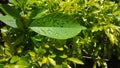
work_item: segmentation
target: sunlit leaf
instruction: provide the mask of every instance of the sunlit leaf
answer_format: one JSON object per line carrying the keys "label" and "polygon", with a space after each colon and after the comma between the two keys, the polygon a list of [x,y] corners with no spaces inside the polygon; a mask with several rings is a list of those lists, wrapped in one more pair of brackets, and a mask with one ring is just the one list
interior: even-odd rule
{"label": "sunlit leaf", "polygon": [[67,55],[64,54],[59,57],[63,58],[67,58]]}
{"label": "sunlit leaf", "polygon": [[41,67],[42,66],[42,62],[38,61],[39,66]]}
{"label": "sunlit leaf", "polygon": [[77,58],[72,58],[74,57],[70,58],[67,58],[67,60],[71,61],[78,64],[82,64],[83,65],[84,64],[83,61],[82,61]]}
{"label": "sunlit leaf", "polygon": [[100,65],[100,61],[96,61],[97,64],[100,68],[101,63]]}
{"label": "sunlit leaf", "polygon": [[96,64],[97,66],[96,62],[93,64],[93,68],[97,68],[97,67]]}
{"label": "sunlit leaf", "polygon": [[120,17],[120,10],[118,10],[112,13],[115,15],[119,15]]}
{"label": "sunlit leaf", "polygon": [[27,68],[27,66],[22,65],[18,65],[8,64],[3,67],[5,68]]}
{"label": "sunlit leaf", "polygon": [[29,52],[30,56],[35,57],[35,53],[33,52]]}
{"label": "sunlit leaf", "polygon": [[17,56],[13,56],[11,60],[10,59],[10,63],[14,63],[18,61],[19,59],[19,57]]}
{"label": "sunlit leaf", "polygon": [[45,48],[48,48],[51,47],[47,44],[45,44]]}
{"label": "sunlit leaf", "polygon": [[51,65],[56,66],[56,64],[55,60],[49,57],[48,58],[48,59]]}
{"label": "sunlit leaf", "polygon": [[63,68],[62,65],[56,65],[55,68]]}
{"label": "sunlit leaf", "polygon": [[118,41],[114,34],[110,33],[106,33],[106,35],[107,35],[109,39],[112,44],[117,44]]}
{"label": "sunlit leaf", "polygon": [[4,28],[1,28],[1,33],[3,37],[7,36],[7,34],[6,34],[8,30],[6,27],[2,27]]}
{"label": "sunlit leaf", "polygon": [[42,61],[42,65],[43,64],[47,63],[47,57],[43,57]]}
{"label": "sunlit leaf", "polygon": [[19,61],[15,64],[18,65],[18,68],[22,68],[23,65],[23,68],[26,67],[30,66],[29,65],[28,60],[27,62],[27,58],[23,57],[20,57]]}
{"label": "sunlit leaf", "polygon": [[62,51],[64,50],[63,47],[58,48],[57,46],[56,48],[57,50]]}
{"label": "sunlit leaf", "polygon": [[67,64],[68,65],[65,67],[69,68],[73,68],[71,66]]}

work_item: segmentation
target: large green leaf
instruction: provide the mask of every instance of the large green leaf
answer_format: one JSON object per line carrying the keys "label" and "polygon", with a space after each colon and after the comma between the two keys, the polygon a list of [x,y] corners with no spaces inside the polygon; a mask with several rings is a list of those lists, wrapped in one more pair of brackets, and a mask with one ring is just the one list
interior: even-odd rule
{"label": "large green leaf", "polygon": [[20,17],[19,13],[21,13],[17,10],[16,9],[15,7],[3,4],[2,4],[0,8],[1,8],[4,13],[13,17],[16,18]]}
{"label": "large green leaf", "polygon": [[5,24],[14,28],[18,28],[17,27],[15,19],[10,16],[6,15],[7,16],[4,16],[0,14],[0,21],[4,22]]}
{"label": "large green leaf", "polygon": [[49,37],[57,39],[67,39],[75,36],[82,30],[86,28],[82,26],[80,26],[80,25],[72,16],[60,13],[53,13],[48,15],[47,15],[43,17],[37,19],[33,21],[30,27],[31,29],[39,34]]}

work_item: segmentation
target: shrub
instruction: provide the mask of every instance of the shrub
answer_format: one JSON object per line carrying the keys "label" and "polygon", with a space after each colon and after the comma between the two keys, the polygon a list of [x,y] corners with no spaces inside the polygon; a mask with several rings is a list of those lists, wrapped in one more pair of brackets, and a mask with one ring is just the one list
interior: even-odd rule
{"label": "shrub", "polygon": [[96,65],[103,67],[103,68],[107,67],[107,65],[105,61],[110,59],[114,54],[119,60],[119,48],[120,50],[119,43],[120,32],[119,28],[120,24],[119,25],[120,19],[119,21],[120,15],[119,4],[120,2],[116,3],[112,1],[106,0],[100,0],[102,1],[96,0],[45,0],[12,0],[7,4],[1,4],[0,6],[1,10],[7,15],[4,15],[0,14],[0,20],[6,24],[7,25],[1,28],[2,39],[4,42],[4,44],[0,44],[0,67],[7,68],[17,68],[15,67],[22,68],[67,68],[76,67],[76,64],[80,64],[83,65],[84,63],[84,58],[89,58],[93,59],[94,63],[93,67],[95,68],[98,66]]}

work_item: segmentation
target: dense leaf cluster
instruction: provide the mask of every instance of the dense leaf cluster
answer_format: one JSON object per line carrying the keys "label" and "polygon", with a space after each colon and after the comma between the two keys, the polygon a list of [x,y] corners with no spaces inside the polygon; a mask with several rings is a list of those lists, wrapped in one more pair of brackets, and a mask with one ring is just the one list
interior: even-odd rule
{"label": "dense leaf cluster", "polygon": [[120,59],[120,39],[119,41],[120,35],[120,2],[117,0],[113,1],[107,0],[10,0],[9,3],[4,3],[4,0],[1,0],[0,3],[0,9],[2,13],[0,15],[0,21],[5,24],[7,24],[1,27],[0,28],[1,31],[0,36],[0,68],[66,68],[77,67],[76,64],[84,65],[84,59],[87,58],[92,59],[94,62],[93,66],[94,68],[98,67],[107,68],[107,64],[106,61],[110,60],[114,55],[118,59]]}

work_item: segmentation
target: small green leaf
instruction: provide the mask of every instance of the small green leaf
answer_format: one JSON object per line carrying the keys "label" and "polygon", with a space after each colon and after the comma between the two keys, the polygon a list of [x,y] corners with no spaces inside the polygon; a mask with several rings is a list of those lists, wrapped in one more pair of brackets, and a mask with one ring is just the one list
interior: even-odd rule
{"label": "small green leaf", "polygon": [[52,58],[48,57],[48,59],[51,65],[56,66],[56,63]]}
{"label": "small green leaf", "polygon": [[116,36],[111,33],[106,33],[106,35],[107,35],[109,39],[112,44],[117,44],[118,41],[116,37],[114,37]]}
{"label": "small green leaf", "polygon": [[96,62],[93,64],[93,68],[96,68],[97,67],[96,64],[97,66]]}
{"label": "small green leaf", "polygon": [[83,61],[82,61],[77,58],[72,58],[74,57],[70,58],[67,58],[67,60],[71,61],[78,64],[82,64],[83,65],[84,64]]}
{"label": "small green leaf", "polygon": [[19,58],[21,59],[15,64],[18,65],[18,68],[22,68],[23,65],[23,68],[27,68],[29,65],[28,60],[27,62],[27,58],[23,57]]}
{"label": "small green leaf", "polygon": [[43,57],[42,61],[42,65],[43,64],[47,63],[47,57]]}
{"label": "small green leaf", "polygon": [[48,48],[51,47],[47,44],[45,44],[45,48]]}
{"label": "small green leaf", "polygon": [[39,66],[41,67],[42,66],[42,62],[38,61]]}
{"label": "small green leaf", "polygon": [[63,68],[62,65],[56,65],[55,68]]}
{"label": "small green leaf", "polygon": [[101,62],[100,61],[96,61],[97,64],[100,68]]}
{"label": "small green leaf", "polygon": [[14,63],[18,61],[19,59],[19,57],[17,56],[13,56],[11,60],[10,59],[10,63]]}
{"label": "small green leaf", "polygon": [[31,57],[35,57],[36,53],[35,55],[35,52],[29,52],[29,53]]}
{"label": "small green leaf", "polygon": [[1,45],[0,46],[0,54],[4,54],[4,52],[5,48]]}
{"label": "small green leaf", "polygon": [[57,50],[62,51],[64,50],[63,47],[56,47]]}
{"label": "small green leaf", "polygon": [[67,58],[67,55],[63,54],[63,55],[59,57],[63,58]]}
{"label": "small green leaf", "polygon": [[7,36],[7,34],[6,34],[8,30],[7,27],[3,27],[2,29],[1,27],[1,33],[3,37]]}
{"label": "small green leaf", "polygon": [[4,22],[5,24],[14,28],[18,28],[17,27],[15,19],[9,16],[8,15],[4,16],[0,14],[0,21]]}
{"label": "small green leaf", "polygon": [[40,12],[34,17],[32,18],[35,19],[39,18],[44,15],[49,11],[45,9],[42,9],[42,11],[38,11]]}
{"label": "small green leaf", "polygon": [[118,10],[112,13],[115,15],[119,15],[120,17],[120,10]]}

